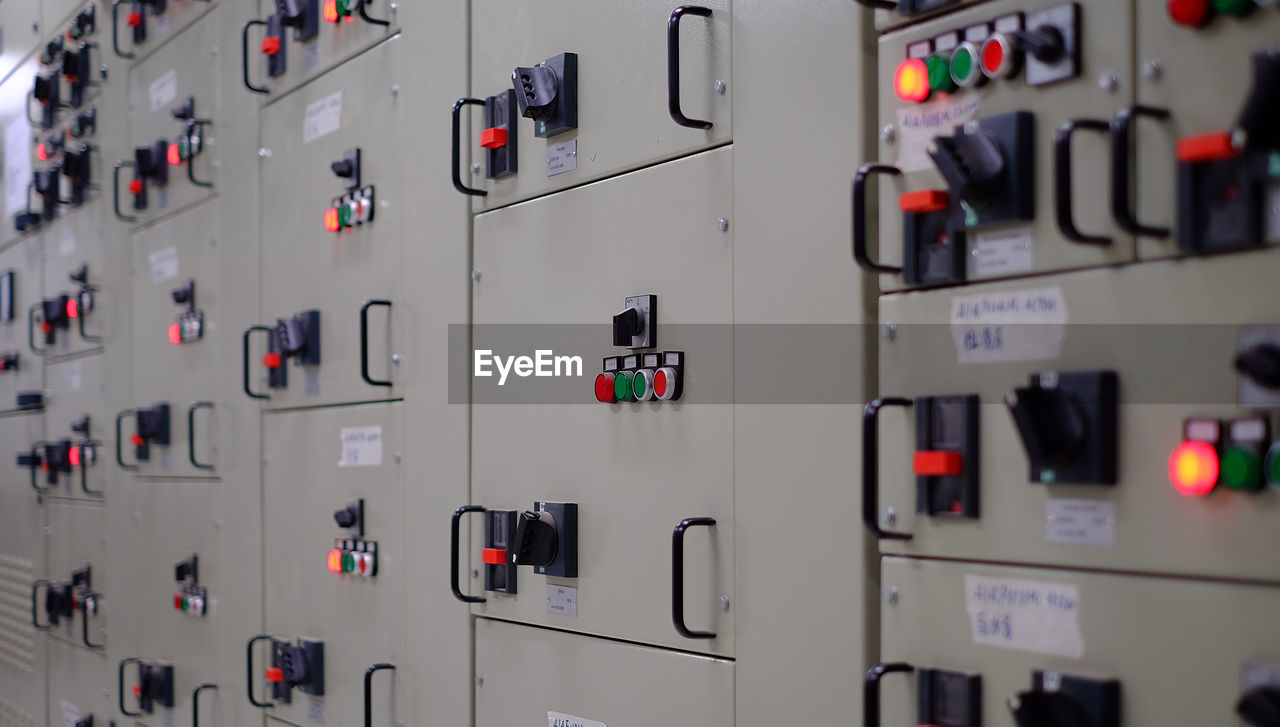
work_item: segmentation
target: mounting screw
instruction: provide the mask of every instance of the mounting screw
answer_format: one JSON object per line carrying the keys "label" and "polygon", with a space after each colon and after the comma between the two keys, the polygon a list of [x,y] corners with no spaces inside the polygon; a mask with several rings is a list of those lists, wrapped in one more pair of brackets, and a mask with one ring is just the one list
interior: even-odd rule
{"label": "mounting screw", "polygon": [[482,274],[479,269],[473,269],[471,272],[471,279],[475,282],[479,282],[481,278]]}
{"label": "mounting screw", "polygon": [[1120,82],[1119,76],[1113,71],[1108,70],[1101,73],[1098,79],[1098,86],[1104,91],[1111,93],[1115,92],[1119,88]]}
{"label": "mounting screw", "polygon": [[714,84],[714,89],[717,94],[722,95],[726,94],[727,88],[727,83],[723,80],[716,80]]}
{"label": "mounting screw", "polygon": [[393,460],[396,464],[400,464],[402,460],[402,453],[397,451],[393,453]]}
{"label": "mounting screw", "polygon": [[890,526],[896,524],[896,510],[892,507],[887,507],[882,514],[882,521],[886,526]]}
{"label": "mounting screw", "polygon": [[722,611],[728,611],[730,607],[730,600],[728,596],[721,596],[719,600],[719,606]]}
{"label": "mounting screw", "polygon": [[394,365],[399,365],[401,358],[400,354],[396,353],[391,355],[391,360]]}
{"label": "mounting screw", "polygon": [[889,322],[885,322],[880,325],[880,332],[881,338],[887,341],[893,341],[896,337],[896,324]]}
{"label": "mounting screw", "polygon": [[479,577],[479,571],[477,570],[472,570],[471,572],[471,576],[473,579]]}
{"label": "mounting screw", "polygon": [[395,14],[398,10],[398,3],[392,3],[389,5],[389,9],[391,13]]}
{"label": "mounting screw", "polygon": [[1141,77],[1146,80],[1153,81],[1157,80],[1161,77],[1163,70],[1162,64],[1158,58],[1153,58],[1142,61],[1140,69]]}
{"label": "mounting screw", "polygon": [[889,605],[896,605],[899,600],[899,589],[895,586],[889,586],[884,593],[884,600]]}
{"label": "mounting screw", "polygon": [[472,174],[477,174],[481,171],[481,166],[479,162],[473,162],[471,166],[471,170]]}
{"label": "mounting screw", "polygon": [[260,158],[265,158],[270,157],[272,153],[271,150],[264,147],[260,147],[257,153]]}
{"label": "mounting screw", "polygon": [[392,85],[390,89],[390,93],[392,97],[398,96],[399,88],[398,84],[396,85]]}
{"label": "mounting screw", "polygon": [[475,683],[477,687],[482,687],[484,683],[484,677],[479,675],[475,677]]}
{"label": "mounting screw", "polygon": [[891,124],[883,127],[880,131],[879,136],[880,140],[886,144],[892,145],[896,140],[896,128]]}
{"label": "mounting screw", "polygon": [[727,218],[720,217],[717,221],[717,229],[722,232],[727,231],[729,226],[729,222]]}
{"label": "mounting screw", "polygon": [[101,63],[98,69],[102,80],[106,81],[108,77],[109,67],[106,63]]}

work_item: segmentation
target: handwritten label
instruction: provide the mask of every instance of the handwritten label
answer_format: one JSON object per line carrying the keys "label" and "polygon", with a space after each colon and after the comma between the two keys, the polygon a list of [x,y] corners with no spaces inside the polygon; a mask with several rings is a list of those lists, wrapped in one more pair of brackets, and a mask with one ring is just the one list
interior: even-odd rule
{"label": "handwritten label", "polygon": [[1005,230],[981,232],[971,236],[969,271],[972,277],[992,277],[1005,276],[1030,271],[1033,266],[1033,252],[1031,227],[1019,227]]}
{"label": "handwritten label", "polygon": [[1057,498],[1051,498],[1046,501],[1046,515],[1045,536],[1047,541],[1052,543],[1114,546],[1116,520],[1114,503],[1102,500]]}
{"label": "handwritten label", "polygon": [[27,187],[32,178],[31,143],[31,130],[25,114],[18,113],[15,119],[6,125],[4,137],[3,173],[6,216],[11,216],[25,209],[27,202]]}
{"label": "handwritten label", "polygon": [[979,98],[971,93],[956,97],[944,97],[937,100],[897,109],[897,125],[899,144],[899,151],[896,164],[904,173],[932,169],[933,165],[927,153],[927,147],[934,137],[952,134],[955,127],[973,119],[980,106]]}
{"label": "handwritten label", "polygon": [[166,107],[177,95],[177,84],[176,71],[172,69],[151,83],[149,89],[151,112],[158,111]]}
{"label": "handwritten label", "polygon": [[365,466],[379,466],[382,461],[382,426],[364,426],[362,427],[344,427],[340,429],[341,451],[341,456],[338,466],[342,467]]}
{"label": "handwritten label", "polygon": [[1061,288],[1056,287],[958,296],[952,297],[951,314],[951,332],[959,363],[964,364],[1052,359],[1058,356],[1065,333],[1067,310]]}
{"label": "handwritten label", "polygon": [[338,130],[340,126],[342,99],[342,92],[338,91],[308,105],[305,110],[303,125],[303,140],[307,143]]}
{"label": "handwritten label", "polygon": [[179,261],[176,247],[167,247],[150,253],[148,259],[150,264],[153,283],[160,283],[177,277],[179,272]]}
{"label": "handwritten label", "polygon": [[965,574],[965,599],[973,643],[1079,659],[1085,653],[1078,621],[1080,601],[1076,585],[1016,579],[1009,579]]}
{"label": "handwritten label", "polygon": [[557,712],[547,712],[548,723],[548,727],[608,727],[604,723]]}
{"label": "handwritten label", "polygon": [[577,153],[576,146],[576,139],[547,146],[547,177],[575,170]]}

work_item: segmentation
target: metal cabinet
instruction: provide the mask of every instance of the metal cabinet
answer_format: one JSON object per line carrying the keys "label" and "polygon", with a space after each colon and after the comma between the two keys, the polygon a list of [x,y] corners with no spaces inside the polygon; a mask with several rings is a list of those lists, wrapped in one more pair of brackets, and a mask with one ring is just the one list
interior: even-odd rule
{"label": "metal cabinet", "polygon": [[[863,480],[879,510],[865,514],[886,530],[910,535],[910,540],[881,540],[882,552],[981,560],[1277,581],[1280,573],[1271,560],[1238,556],[1274,548],[1280,501],[1261,470],[1275,438],[1268,434],[1273,405],[1257,399],[1248,374],[1235,370],[1237,357],[1273,339],[1276,304],[1268,282],[1280,261],[1280,249],[1250,255],[1218,256],[1195,262],[1171,261],[976,286],[948,294],[912,293],[881,298],[880,320],[895,331],[879,345],[880,396],[903,397],[910,406],[890,401],[867,421],[878,430],[878,477]],[[1035,472],[1026,445],[1009,406],[1038,395],[1027,388],[1038,371],[1049,392],[1058,380],[1070,411],[1089,412],[1081,430],[1099,441],[1097,463],[1107,460],[1106,447],[1114,445],[1114,480],[1100,475],[1071,479]],[[976,460],[960,466],[976,468],[976,492],[958,508],[928,515],[919,488],[957,486],[915,466],[920,453],[936,449],[969,458],[954,432],[943,435],[944,447],[921,446],[926,428],[952,414],[923,416],[921,397],[975,396]],[[1170,477],[1180,466],[1179,446],[1200,435],[1187,422],[1201,419],[1219,423],[1220,437],[1204,444],[1204,469],[1193,489]],[[1115,372],[1114,431],[1106,433],[1104,396],[1066,389],[1066,376],[1075,372]],[[1083,448],[1055,461],[1056,449],[1039,455],[1064,471],[1087,456]],[[1234,424],[1262,429],[1257,440],[1235,442]],[[1059,420],[1043,411],[1033,415],[1036,427],[1054,427]],[[1235,290],[1229,309],[1221,305],[1223,290]],[[1240,459],[1240,472],[1227,465],[1230,458]]]}
{"label": "metal cabinet", "polygon": [[[1220,138],[1235,129],[1255,82],[1252,54],[1273,49],[1280,29],[1280,8],[1263,7],[1243,18],[1223,13],[1202,27],[1178,24],[1164,3],[1138,3],[1137,66],[1137,103],[1153,112],[1136,115],[1134,179],[1137,221],[1153,230],[1139,238],[1138,254],[1144,258],[1157,258],[1188,253],[1179,232],[1179,212],[1191,203],[1179,200],[1179,143],[1191,140]],[[1261,236],[1254,243],[1280,244],[1280,167],[1271,163]],[[1212,102],[1207,102],[1202,90],[1212,89]],[[1232,150],[1220,149],[1227,158],[1235,156]],[[1245,215],[1235,210],[1229,214],[1238,219]],[[1230,188],[1225,186],[1222,191],[1229,196]]]}
{"label": "metal cabinet", "polygon": [[95,723],[106,722],[116,715],[114,673],[105,653],[90,651],[56,639],[49,639],[49,653],[48,686],[47,692],[49,724],[61,725],[74,724],[78,720],[92,715]]}
{"label": "metal cabinet", "polygon": [[[727,609],[733,596],[733,503],[732,312],[732,231],[718,229],[718,216],[728,217],[731,150],[721,149],[476,217],[475,227],[472,347],[504,356],[533,355],[533,346],[582,357],[582,372],[558,378],[512,377],[501,387],[495,377],[473,377],[472,444],[472,503],[493,509],[531,510],[537,500],[577,504],[579,577],[566,579],[538,575],[531,567],[518,568],[516,596],[482,592],[482,580],[472,580],[470,591],[489,600],[474,607],[476,614],[716,654],[733,654],[733,612]],[[629,295],[657,295],[656,350],[683,350],[687,356],[681,400],[599,404],[591,393],[603,357],[631,353],[613,346],[609,323]],[[713,517],[716,525],[688,530],[684,559],[685,613],[690,629],[716,633],[714,640],[681,637],[672,624],[672,530],[686,518]],[[547,605],[547,589],[566,586],[579,603],[575,616]],[[478,555],[482,544],[477,535],[472,552]]]}
{"label": "metal cabinet", "polygon": [[[48,557],[45,578],[51,581],[71,581],[74,573],[88,570],[89,582],[79,584],[75,591],[78,602],[71,617],[62,619],[47,632],[55,640],[74,645],[75,649],[98,655],[105,655],[109,602],[105,507],[101,503],[52,501],[47,504]],[[50,664],[51,684],[59,663],[51,652]]]}
{"label": "metal cabinet", "polygon": [[[887,673],[879,680],[881,724],[905,724],[918,722],[918,691],[924,669],[956,674],[955,691],[943,698],[966,692],[972,676],[981,677],[975,689],[983,726],[1015,726],[1008,702],[1030,705],[1055,688],[1077,700],[1100,709],[1110,682],[1118,683],[1118,719],[1104,723],[1138,726],[1173,724],[1236,724],[1235,702],[1254,686],[1275,689],[1276,659],[1280,649],[1275,632],[1261,627],[1280,604],[1280,591],[1261,586],[982,565],[886,557],[882,564],[881,587],[895,596],[882,610],[881,657],[885,663],[909,664],[913,673]],[[1216,618],[1216,628],[1188,628]],[[1040,689],[1033,689],[1033,673],[1041,672]]]}
{"label": "metal cabinet", "polygon": [[[902,173],[874,175],[869,184],[879,184],[879,265],[903,268],[907,235],[903,209],[916,211],[920,253],[921,282],[937,284],[1111,264],[1134,259],[1134,238],[1111,222],[1108,178],[1110,160],[1107,134],[1083,129],[1072,135],[1065,164],[1055,159],[1055,138],[1061,124],[1082,119],[1105,122],[1133,101],[1132,64],[1133,6],[1125,3],[1066,3],[1053,0],[1014,2],[1004,0],[945,15],[882,36],[879,43],[878,99],[880,139],[878,160]],[[971,77],[986,78],[978,66],[985,36],[1008,23],[1028,27],[1044,13],[1073,12],[1079,13],[1074,47],[1078,49],[1078,76],[1047,81],[1072,64],[1064,60],[1050,73],[1031,74],[1030,61],[1016,61],[1021,41],[1012,41],[999,72],[1013,64],[1012,75],[988,81],[982,86],[932,92],[924,70],[931,53],[941,58],[941,74],[949,80],[948,60],[959,55],[960,41],[975,43],[968,56]],[[928,150],[937,136],[950,137],[962,130],[972,138],[997,138],[1006,181],[1000,191],[972,192],[990,180],[950,190]],[[1060,191],[1079,233],[1109,238],[1109,243],[1071,241],[1058,223],[1057,204]],[[903,194],[927,190],[949,191],[945,214]],[[901,272],[881,275],[881,289],[892,290],[909,286]],[[926,221],[938,213],[950,216],[944,243],[934,244],[941,232]],[[898,71],[908,61],[919,65],[903,70],[906,97],[899,98]],[[976,148],[957,147],[962,167],[972,161]],[[1061,168],[1070,183],[1058,190],[1056,175]],[[919,99],[921,89],[930,99],[921,103],[903,98]],[[1030,121],[1009,115],[1029,111]],[[873,209],[854,211],[870,219]],[[991,172],[974,170],[972,178]],[[1005,37],[1017,38],[1012,28]],[[1020,135],[1014,129],[1027,123]]]}
{"label": "metal cabinet", "polygon": [[26,472],[14,468],[17,457],[28,453],[31,445],[42,438],[42,418],[39,414],[0,418],[0,465],[6,468],[5,485],[0,495],[0,592],[3,596],[0,600],[0,720],[8,720],[19,725],[44,725],[44,687],[48,639],[32,625],[28,596],[32,583],[45,573],[45,513],[38,495],[26,487]]}
{"label": "metal cabinet", "polygon": [[[401,468],[402,451],[411,444],[404,431],[402,405],[397,403],[267,414],[264,426],[264,524],[265,608],[267,633],[292,640],[302,637],[324,642],[323,696],[310,696],[294,688],[290,705],[276,701],[269,714],[299,724],[310,724],[310,716],[321,712],[336,723],[355,723],[362,709],[364,671],[376,663],[398,664],[405,656],[406,582],[412,576],[413,555],[405,551],[404,479]],[[348,552],[374,553],[363,574],[348,567]],[[351,528],[340,527],[336,513],[353,506],[359,513]],[[406,714],[403,704],[378,701],[378,715]],[[258,669],[252,687],[261,700],[262,680]],[[381,691],[394,676],[379,676],[376,686]],[[407,687],[401,682],[394,699],[404,700]],[[347,540],[363,543],[359,548],[346,546]]]}
{"label": "metal cabinet", "polygon": [[226,291],[219,262],[225,254],[217,238],[219,204],[212,200],[135,232],[132,242],[131,349],[135,361],[146,363],[132,368],[132,395],[134,405],[147,408],[161,401],[170,404],[170,444],[155,462],[139,462],[137,473],[190,477],[211,477],[219,475],[220,443],[218,420],[233,412],[232,392],[224,390],[222,365],[232,357],[218,354],[239,347],[239,329],[221,317]]}
{"label": "metal cabinet", "polygon": [[734,662],[524,626],[481,618],[476,620],[475,674],[476,727],[504,727],[517,724],[559,723],[627,727],[662,723],[728,727],[734,724]]}
{"label": "metal cabinet", "polygon": [[[510,109],[516,127],[504,129],[517,156],[515,175],[489,181],[480,132],[490,126],[479,106],[472,113],[471,158],[479,164],[457,171],[468,186],[488,193],[477,201],[477,209],[496,207],[727,143],[732,140],[731,1],[721,0],[690,6],[711,11],[707,16],[686,12],[675,20],[672,14],[680,4],[653,0],[623,4],[587,4],[557,0],[535,6],[480,2],[471,6],[471,97],[478,100],[513,93],[514,70],[520,67],[531,67],[564,53],[577,53],[576,89],[567,78],[558,80],[563,93],[576,93],[576,128],[543,139],[535,135],[537,120],[520,117],[518,108]],[[690,126],[678,125],[670,109],[675,94],[674,104]],[[670,24],[676,42],[664,42],[664,31]],[[668,74],[679,81],[671,85]]]}
{"label": "metal cabinet", "polygon": [[117,437],[106,401],[105,361],[102,355],[93,355],[49,364],[46,369],[46,384],[50,392],[46,404],[44,441],[49,445],[73,448],[61,453],[60,466],[49,473],[51,481],[41,482],[50,497],[101,501],[116,482],[112,474],[118,471],[114,459]]}
{"label": "metal cabinet", "polygon": [[0,373],[0,412],[18,409],[17,397],[20,392],[40,391],[43,387],[43,367],[41,358],[30,349],[29,337],[30,330],[27,318],[30,309],[42,301],[42,290],[41,237],[33,236],[21,240],[0,252],[0,354],[3,358]]}
{"label": "metal cabinet", "polygon": [[[304,329],[309,352],[318,357],[318,365],[303,365],[307,356],[280,355],[274,363],[288,381],[270,389],[262,379],[268,336],[249,335],[249,387],[272,408],[389,399],[400,395],[400,387],[412,373],[397,365],[403,340],[411,333],[399,295],[406,271],[402,267],[405,240],[399,208],[413,203],[401,187],[401,119],[396,95],[392,90],[400,76],[400,40],[394,38],[334,70],[263,111],[262,140],[269,153],[262,163],[262,324],[269,328],[300,314],[316,310],[320,330]],[[336,175],[333,165],[354,162],[346,177]],[[354,194],[357,212],[339,198]]]}
{"label": "metal cabinet", "polygon": [[[141,63],[170,45],[182,45],[185,41],[182,31],[197,21],[214,12],[219,5],[214,1],[188,2],[181,0],[170,0],[162,4],[146,4],[145,8],[122,1],[118,7],[108,4],[99,8],[99,25],[104,53],[113,51],[111,58],[117,63],[123,60]],[[69,0],[51,0],[55,3],[64,3]]]}
{"label": "metal cabinet", "polygon": [[[4,27],[4,43],[0,51],[0,79],[4,79],[25,60],[41,41],[41,3],[37,0],[19,0],[6,3],[0,11],[0,27]],[[29,82],[20,84],[24,93],[29,87]]]}
{"label": "metal cabinet", "polygon": [[[166,44],[129,68],[129,147],[124,151],[123,166],[112,182],[120,218],[126,222],[146,222],[180,211],[212,195],[219,180],[214,160],[221,153],[217,145],[219,127],[221,107],[218,58],[220,9],[213,9],[176,36],[175,42]],[[174,9],[195,3],[169,2]],[[190,111],[189,118],[178,118],[176,112]]]}
{"label": "metal cabinet", "polygon": [[[108,255],[101,203],[91,201],[82,212],[56,220],[43,236],[45,244],[43,298],[53,308],[26,316],[31,338],[45,359],[98,350],[119,335],[121,294],[115,283],[117,278],[106,269],[119,263]],[[41,334],[47,323],[53,329],[47,337]]]}

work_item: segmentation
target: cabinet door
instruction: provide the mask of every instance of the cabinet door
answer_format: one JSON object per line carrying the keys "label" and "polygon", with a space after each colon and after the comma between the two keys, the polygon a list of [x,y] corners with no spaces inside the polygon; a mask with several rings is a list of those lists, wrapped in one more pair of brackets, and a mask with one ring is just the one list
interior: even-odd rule
{"label": "cabinet door", "polygon": [[105,653],[87,650],[57,639],[50,639],[48,644],[49,652],[48,685],[47,691],[49,724],[58,725],[73,724],[80,719],[93,715],[95,725],[100,722],[109,724],[110,719],[122,719],[117,710],[116,693],[115,664],[110,663]]}
{"label": "cabinet door", "polygon": [[[31,307],[40,303],[42,289],[41,240],[40,236],[29,236],[18,241],[0,252],[0,356],[16,356],[16,368],[5,367],[0,373],[0,411],[8,411],[17,409],[16,398],[19,392],[41,390],[43,386],[43,365],[41,357],[30,348],[28,316]],[[38,339],[34,345],[42,346]]]}
{"label": "cabinet door", "polygon": [[[101,502],[112,490],[123,492],[123,483],[113,476],[120,471],[115,462],[116,438],[113,418],[106,401],[106,384],[103,354],[98,354],[49,364],[46,369],[47,384],[51,393],[46,404],[46,423],[44,440],[52,444],[67,443],[80,448],[73,458],[69,453],[60,471],[48,473],[54,480],[41,482],[50,497]],[[126,462],[132,462],[133,452],[127,438],[132,430],[125,429],[123,445]],[[77,431],[72,428],[87,423],[88,431]]]}
{"label": "cabinet door", "polygon": [[[45,575],[45,509],[38,494],[30,490],[25,470],[11,469],[0,492],[0,722],[32,727],[44,724],[47,639],[31,622],[29,595],[33,582]],[[42,437],[42,416],[37,414],[0,419],[0,462],[8,467],[36,441]]]}
{"label": "cabinet door", "polygon": [[[88,568],[91,579],[88,591],[98,595],[95,608],[89,611],[87,630],[84,623],[86,611],[78,608],[70,619],[60,619],[59,624],[48,632],[55,640],[70,645],[76,650],[98,655],[104,654],[110,606],[109,573],[107,561],[106,509],[101,503],[52,501],[47,504],[47,514],[49,545],[45,578],[52,581],[71,581],[73,572]],[[51,661],[51,674],[55,667]]]}

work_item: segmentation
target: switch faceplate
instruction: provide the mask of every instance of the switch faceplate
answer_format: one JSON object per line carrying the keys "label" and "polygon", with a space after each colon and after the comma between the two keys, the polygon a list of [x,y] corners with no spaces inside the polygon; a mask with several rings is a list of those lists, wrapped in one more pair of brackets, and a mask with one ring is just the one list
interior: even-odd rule
{"label": "switch faceplate", "polygon": [[1070,3],[1065,5],[1028,14],[1025,22],[1026,30],[1030,32],[1041,28],[1050,27],[1056,28],[1061,35],[1063,43],[1063,55],[1055,62],[1047,63],[1038,59],[1031,53],[1026,54],[1025,78],[1028,86],[1042,86],[1078,77],[1080,73],[1080,9],[1077,3]]}
{"label": "switch faceplate", "polygon": [[[623,311],[614,316],[614,345],[635,349],[656,347],[657,343],[656,332],[656,295],[638,295],[625,298]],[[627,316],[630,309],[636,310],[635,326],[631,328],[629,344],[619,336],[625,337],[625,331],[619,327],[625,324],[619,317]]]}

